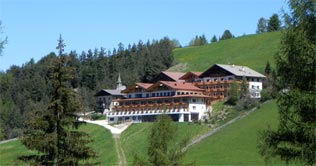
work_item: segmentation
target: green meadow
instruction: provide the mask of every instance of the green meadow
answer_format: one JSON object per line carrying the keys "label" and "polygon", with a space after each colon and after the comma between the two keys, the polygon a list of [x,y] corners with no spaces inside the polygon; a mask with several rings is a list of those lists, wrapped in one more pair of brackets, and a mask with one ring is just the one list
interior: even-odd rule
{"label": "green meadow", "polygon": [[184,160],[187,161],[195,161],[196,165],[209,165],[207,166],[215,165],[213,166],[222,165],[247,165],[251,166],[256,165],[285,165],[285,162],[281,161],[278,159],[272,159],[266,163],[263,158],[259,155],[257,147],[258,136],[258,132],[268,127],[275,128],[278,124],[278,116],[277,107],[275,101],[262,105],[261,108],[242,119],[232,124],[227,127],[216,133],[212,136],[193,146],[188,150]]}
{"label": "green meadow", "polygon": [[[140,157],[144,158],[146,157],[148,142],[149,139],[155,139],[153,138],[148,138],[149,133],[151,129],[152,123],[143,123],[141,124],[134,124],[127,129],[127,130],[123,132],[120,139],[122,147],[123,147],[127,161],[127,165],[132,165],[133,159],[136,153]],[[176,135],[174,139],[178,142],[179,142],[184,139],[187,139],[191,140],[211,130],[207,125],[202,125],[190,123],[175,123],[177,122],[173,123],[176,125],[177,129]]]}
{"label": "green meadow", "polygon": [[[116,165],[117,163],[117,155],[113,138],[111,133],[103,127],[91,124],[81,125],[80,130],[84,131],[89,134],[94,141],[94,142],[90,143],[90,146],[97,152],[98,156],[97,158],[86,161],[89,162],[99,162],[101,166],[102,165]],[[22,165],[26,165],[23,162],[18,160],[17,157],[21,155],[25,155],[33,153],[35,153],[26,149],[19,140],[15,140],[17,141],[12,141],[8,143],[2,144],[0,144],[0,166]]]}
{"label": "green meadow", "polygon": [[[214,64],[233,64],[243,66],[247,66],[261,73],[264,73],[264,69],[268,60],[272,67],[275,68],[274,61],[274,56],[277,52],[280,46],[281,32],[270,32],[256,35],[249,35],[231,39],[227,40],[223,40],[218,42],[202,46],[187,47],[183,48],[178,48],[173,51],[174,57],[178,64],[170,69],[172,71],[204,71]],[[179,65],[184,67],[179,67]]]}

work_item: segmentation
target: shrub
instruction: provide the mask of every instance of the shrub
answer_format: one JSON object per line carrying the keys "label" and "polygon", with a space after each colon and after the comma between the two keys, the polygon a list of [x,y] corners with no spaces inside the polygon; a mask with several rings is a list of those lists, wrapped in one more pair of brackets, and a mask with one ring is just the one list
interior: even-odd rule
{"label": "shrub", "polygon": [[102,120],[106,119],[106,115],[104,115],[97,113],[93,113],[91,116],[91,120]]}

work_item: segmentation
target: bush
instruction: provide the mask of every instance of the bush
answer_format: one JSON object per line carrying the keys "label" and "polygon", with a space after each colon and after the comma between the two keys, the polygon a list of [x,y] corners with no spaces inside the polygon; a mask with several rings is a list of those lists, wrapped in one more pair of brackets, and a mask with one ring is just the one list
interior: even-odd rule
{"label": "bush", "polygon": [[106,115],[104,115],[97,113],[93,113],[91,116],[91,120],[105,120],[106,119]]}
{"label": "bush", "polygon": [[236,107],[235,105],[236,110],[240,111],[245,109],[249,109],[255,107],[259,105],[259,103],[257,99],[251,98],[248,94],[245,98],[241,99],[237,102]]}

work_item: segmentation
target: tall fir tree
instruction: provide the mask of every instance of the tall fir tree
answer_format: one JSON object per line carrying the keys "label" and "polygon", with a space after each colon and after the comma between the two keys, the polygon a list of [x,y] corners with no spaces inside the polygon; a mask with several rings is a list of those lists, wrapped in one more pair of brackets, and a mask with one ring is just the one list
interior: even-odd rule
{"label": "tall fir tree", "polygon": [[214,43],[218,41],[216,36],[214,34],[211,40],[211,43]]}
{"label": "tall fir tree", "polygon": [[267,129],[261,133],[261,138],[259,143],[260,153],[267,159],[271,157],[277,156],[288,163],[292,160],[301,162],[306,165],[316,165],[316,108],[315,100],[316,96],[316,55],[316,20],[316,0],[290,0],[289,4],[291,20],[290,28],[285,30],[282,40],[280,49],[276,57],[277,72],[279,76],[280,87],[283,89],[277,100],[280,116],[280,122],[277,130]]}
{"label": "tall fir tree", "polygon": [[77,113],[82,110],[76,93],[71,87],[72,69],[67,64],[67,57],[63,53],[65,45],[60,35],[57,47],[59,54],[51,69],[51,74],[50,79],[52,87],[50,101],[47,110],[35,110],[34,117],[27,125],[26,135],[22,138],[22,142],[28,149],[36,151],[40,153],[33,155],[19,157],[20,159],[25,161],[32,165],[55,165],[59,166],[64,165],[79,165],[79,160],[84,160],[96,156],[95,152],[86,144],[92,141],[87,134],[76,129],[84,122],[78,121]]}
{"label": "tall fir tree", "polygon": [[267,31],[270,32],[277,31],[281,29],[281,22],[278,15],[277,14],[273,14],[270,18],[268,22]]}
{"label": "tall fir tree", "polygon": [[266,75],[270,75],[271,71],[271,67],[269,61],[267,61],[265,69],[265,73]]}

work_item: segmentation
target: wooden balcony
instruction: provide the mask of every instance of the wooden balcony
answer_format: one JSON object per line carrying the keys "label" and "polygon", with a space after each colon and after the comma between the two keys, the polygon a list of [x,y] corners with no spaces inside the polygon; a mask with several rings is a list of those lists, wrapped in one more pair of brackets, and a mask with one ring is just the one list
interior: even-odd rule
{"label": "wooden balcony", "polygon": [[188,109],[188,104],[186,103],[181,102],[178,102],[174,103],[160,103],[152,104],[134,105],[123,105],[115,106],[111,109],[114,111],[117,111],[122,112],[122,111],[126,112],[133,111],[146,111],[151,110],[149,111],[157,110],[161,110],[161,111],[165,110],[182,109],[180,108]]}

